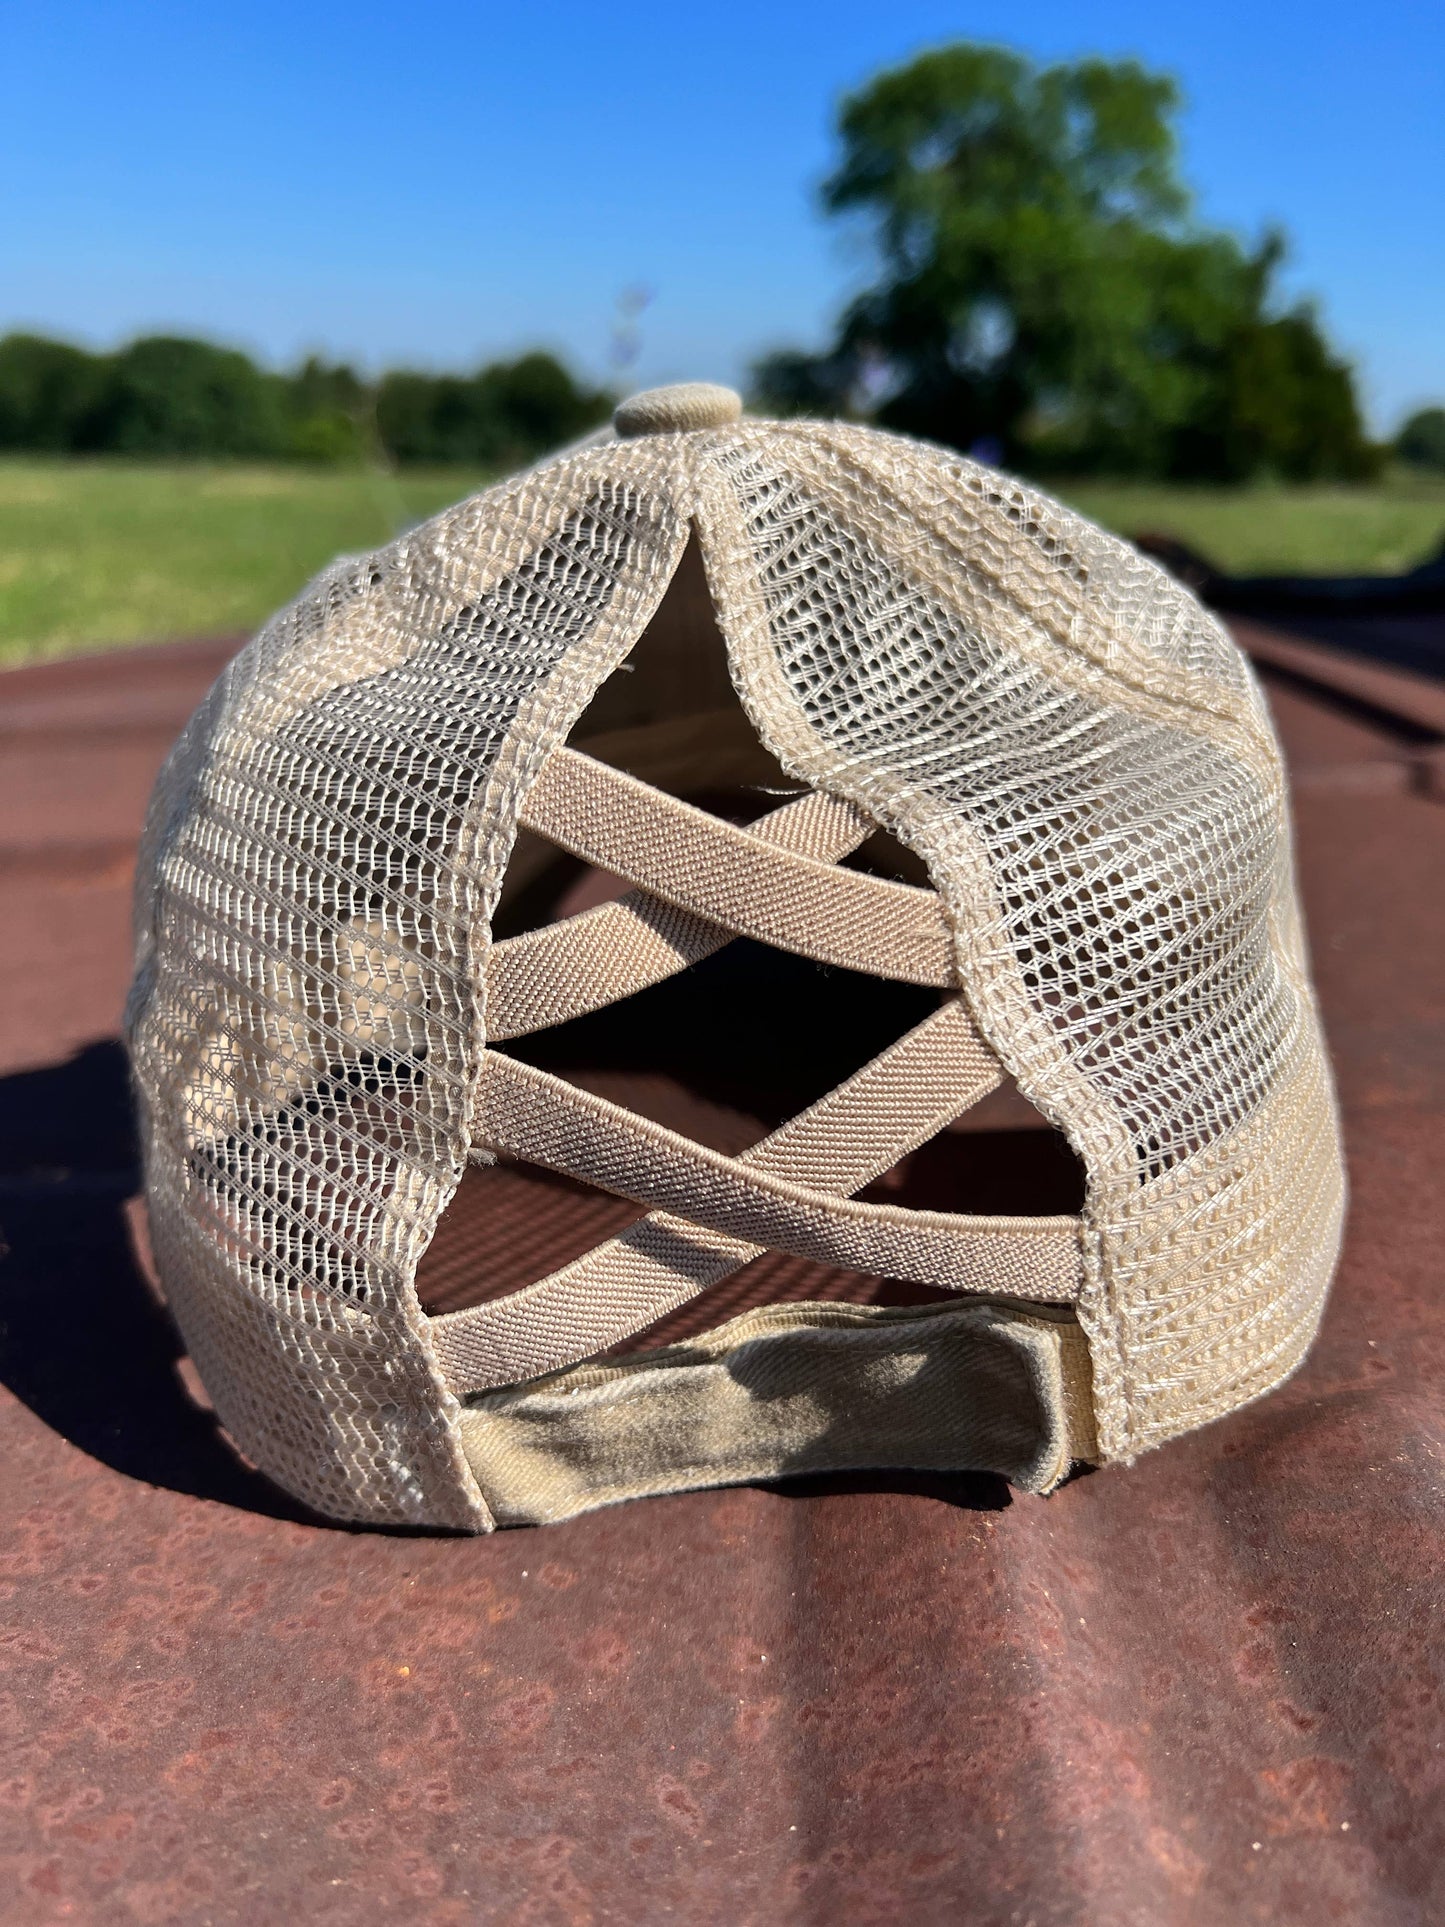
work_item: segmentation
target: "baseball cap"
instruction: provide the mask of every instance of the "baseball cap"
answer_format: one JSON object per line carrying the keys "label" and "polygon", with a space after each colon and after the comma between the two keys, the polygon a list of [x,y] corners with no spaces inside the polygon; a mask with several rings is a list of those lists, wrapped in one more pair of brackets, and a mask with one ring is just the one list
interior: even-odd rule
{"label": "baseball cap", "polygon": [[[1344,1192],[1336,1113],[1296,900],[1282,759],[1253,674],[1221,626],[1157,566],[1029,485],[946,450],[852,423],[749,420],[729,389],[690,383],[633,396],[605,432],[326,572],[234,658],[183,734],[159,778],[141,847],[129,1036],[142,1120],[150,1236],[158,1277],[219,1418],[243,1453],[316,1511],[347,1520],[467,1529],[558,1520],[620,1498],[854,1467],[990,1471],[1044,1494],[1079,1464],[1126,1461],[1277,1386],[1310,1345],[1337,1254]],[[1050,1129],[1077,1188],[1030,1180],[1025,1148]],[[1040,1131],[969,1130],[1004,1115]],[[950,1162],[952,1187],[912,1183]]]}

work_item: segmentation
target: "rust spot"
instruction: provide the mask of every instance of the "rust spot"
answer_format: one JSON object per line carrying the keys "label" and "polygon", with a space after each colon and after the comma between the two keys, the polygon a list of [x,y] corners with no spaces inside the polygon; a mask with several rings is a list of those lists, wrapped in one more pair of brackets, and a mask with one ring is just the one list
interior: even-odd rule
{"label": "rust spot", "polygon": [[656,1786],[657,1801],[665,1816],[691,1836],[700,1833],[703,1822],[702,1810],[691,1792],[681,1781],[669,1776],[658,1779]]}
{"label": "rust spot", "polygon": [[514,1737],[529,1736],[539,1731],[550,1720],[556,1693],[550,1685],[539,1681],[508,1697],[498,1707],[498,1722]]}
{"label": "rust spot", "polygon": [[1319,1833],[1339,1831],[1341,1820],[1349,1817],[1349,1798],[1352,1775],[1345,1763],[1323,1756],[1307,1756],[1291,1760],[1281,1767],[1263,1770],[1258,1778],[1272,1810],[1268,1826],[1272,1833],[1305,1831]]}

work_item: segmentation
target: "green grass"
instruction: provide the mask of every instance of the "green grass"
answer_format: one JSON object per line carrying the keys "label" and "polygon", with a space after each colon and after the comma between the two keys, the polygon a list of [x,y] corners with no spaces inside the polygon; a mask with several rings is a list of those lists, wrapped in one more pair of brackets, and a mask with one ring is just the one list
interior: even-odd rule
{"label": "green grass", "polygon": [[[253,629],[335,555],[387,541],[400,530],[481,486],[487,477],[464,471],[373,473],[218,465],[0,459],[0,662],[15,662],[135,641]],[[1147,530],[1175,535],[1230,571],[1345,572],[1407,568],[1435,548],[1445,533],[1445,482],[1396,476],[1370,488],[1258,488],[1235,490],[1067,482],[1057,490],[1087,515],[1128,535]]]}
{"label": "green grass", "polygon": [[1054,490],[1093,521],[1127,535],[1158,532],[1179,539],[1231,574],[1341,574],[1398,571],[1412,567],[1438,549],[1445,534],[1445,480],[1396,473],[1369,487],[1290,487],[1266,485],[1230,490],[1196,487],[1076,482],[1059,484]]}
{"label": "green grass", "polygon": [[337,554],[376,545],[483,485],[487,477],[464,471],[386,473],[219,465],[13,459],[0,461],[0,662],[12,663],[133,641],[247,630],[255,627]]}

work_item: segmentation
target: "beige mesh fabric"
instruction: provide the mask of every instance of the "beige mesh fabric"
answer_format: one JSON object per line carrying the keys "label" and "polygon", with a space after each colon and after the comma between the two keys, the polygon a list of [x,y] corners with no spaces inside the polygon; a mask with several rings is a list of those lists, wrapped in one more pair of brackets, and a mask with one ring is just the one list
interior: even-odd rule
{"label": "beige mesh fabric", "polygon": [[[733,421],[696,398],[633,409],[627,439],[579,449],[461,505],[378,554],[339,563],[241,652],[181,740],[159,783],[142,849],[130,1034],[143,1114],[152,1238],[163,1283],[217,1410],[243,1450],[302,1499],[339,1518],[485,1529],[499,1519],[557,1518],[614,1496],[827,1464],[982,1462],[1043,1490],[1076,1458],[1125,1459],[1266,1391],[1296,1367],[1316,1327],[1338,1246],[1343,1189],[1333,1098],[1301,942],[1280,757],[1249,669],[1217,624],[1152,564],[1030,489],[943,451],[851,426]],[[900,1083],[887,1052],[857,1090],[902,1090],[888,1124],[847,1085],[824,1104],[828,1158],[804,1119],[737,1160],[721,1158],[539,1080],[494,1045],[658,981],[742,932],[939,991],[953,1038]],[[697,554],[761,759],[810,792],[741,832],[562,747],[599,687],[639,641],[685,557]],[[650,1215],[590,1258],[457,1324],[422,1313],[415,1269],[470,1159],[518,1149],[638,1198]],[[870,1175],[1006,1072],[1076,1148],[1088,1178],[1083,1220],[960,1220],[849,1201]],[[973,1300],[902,1323],[879,1306],[761,1312],[679,1361],[579,1363],[770,1245],[908,1269]],[[491,920],[522,822],[631,882],[622,902],[490,950]],[[832,867],[879,824],[925,862],[931,891]]]}

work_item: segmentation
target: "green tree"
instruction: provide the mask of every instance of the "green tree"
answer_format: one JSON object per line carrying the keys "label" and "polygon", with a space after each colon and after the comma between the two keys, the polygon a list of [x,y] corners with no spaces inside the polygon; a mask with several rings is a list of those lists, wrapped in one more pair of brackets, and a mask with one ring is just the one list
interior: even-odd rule
{"label": "green tree", "polygon": [[1378,471],[1379,453],[1364,436],[1350,367],[1333,355],[1315,319],[1306,307],[1277,317],[1254,315],[1229,332],[1206,387],[1206,407],[1176,435],[1172,467],[1182,472],[1223,479],[1241,479],[1268,473],[1296,482],[1366,479]]}
{"label": "green tree", "polygon": [[552,355],[537,351],[513,361],[489,364],[470,377],[429,375],[399,370],[384,376],[377,394],[377,424],[382,444],[397,462],[476,463],[502,468],[523,463],[573,438],[605,419],[613,403],[610,395],[583,387]]}
{"label": "green tree", "polygon": [[262,371],[243,353],[184,338],[152,337],[137,340],[104,362],[94,403],[81,424],[74,445],[77,449],[147,456],[272,456],[288,452],[285,392],[282,378]]}
{"label": "green tree", "polygon": [[497,363],[481,371],[477,378],[478,404],[498,440],[498,460],[524,460],[566,443],[609,418],[615,398],[604,391],[585,388],[551,354],[534,351],[509,363]]}
{"label": "green tree", "polygon": [[349,365],[328,364],[312,355],[284,381],[289,424],[287,436],[288,451],[295,459],[320,465],[356,466],[375,453],[374,394]]}
{"label": "green tree", "polygon": [[432,375],[398,369],[383,376],[377,392],[376,414],[379,438],[392,459],[400,463],[458,464],[477,460],[478,430],[470,381],[461,377]]}
{"label": "green tree", "polygon": [[762,357],[752,369],[751,399],[762,414],[779,417],[805,416],[834,418],[862,412],[857,357],[845,351],[815,356],[799,350],[783,349]]}
{"label": "green tree", "polygon": [[1413,414],[1403,425],[1396,439],[1395,450],[1401,460],[1422,468],[1445,471],[1445,407],[1429,407]]}
{"label": "green tree", "polygon": [[99,358],[69,344],[15,332],[0,340],[0,448],[64,454],[73,449],[97,398],[104,364]]}
{"label": "green tree", "polygon": [[[1005,49],[963,44],[935,51],[880,76],[842,105],[840,163],[822,190],[826,212],[861,221],[874,244],[879,277],[844,313],[835,345],[823,357],[771,356],[757,371],[761,391],[804,408],[863,409],[872,395],[882,423],[964,447],[986,439],[1018,466],[1111,468],[1119,472],[1245,474],[1264,467],[1302,474],[1358,472],[1369,460],[1348,371],[1331,356],[1309,311],[1273,314],[1269,295],[1281,245],[1273,236],[1254,252],[1195,223],[1179,172],[1173,121],[1179,105],[1175,82],[1133,63],[1091,59],[1042,68]],[[1277,401],[1259,387],[1283,381]]]}

